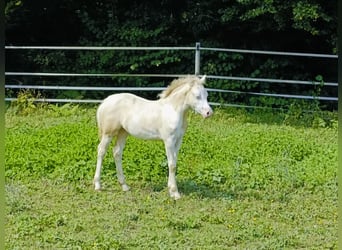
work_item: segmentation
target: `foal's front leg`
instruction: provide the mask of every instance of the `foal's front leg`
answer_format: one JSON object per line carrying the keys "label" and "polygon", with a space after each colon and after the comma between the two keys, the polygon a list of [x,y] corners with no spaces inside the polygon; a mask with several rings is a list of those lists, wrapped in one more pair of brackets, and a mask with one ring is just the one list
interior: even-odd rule
{"label": "foal's front leg", "polygon": [[175,199],[176,200],[180,198],[180,194],[179,194],[177,185],[176,180],[176,173],[177,165],[176,167],[177,160],[178,148],[175,141],[176,140],[169,140],[165,141],[165,146],[168,162],[169,174],[168,181],[168,185],[170,197]]}

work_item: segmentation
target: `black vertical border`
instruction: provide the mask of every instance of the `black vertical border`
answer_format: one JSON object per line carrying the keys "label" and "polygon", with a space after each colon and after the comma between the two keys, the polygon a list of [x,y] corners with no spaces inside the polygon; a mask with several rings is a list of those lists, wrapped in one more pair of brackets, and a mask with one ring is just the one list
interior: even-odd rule
{"label": "black vertical border", "polygon": [[337,27],[338,37],[337,47],[338,55],[338,125],[339,123],[338,130],[338,169],[337,173],[338,177],[338,231],[338,249],[342,249],[342,192],[342,185],[341,187],[342,181],[342,99],[341,101],[342,95],[342,24],[341,20],[342,16],[342,1],[338,1],[338,14],[337,12],[338,28]]}
{"label": "black vertical border", "polygon": [[5,113],[5,54],[5,13],[4,8],[5,6],[4,1],[0,1],[0,8],[1,12],[0,17],[0,73],[0,249],[5,249],[5,157]]}

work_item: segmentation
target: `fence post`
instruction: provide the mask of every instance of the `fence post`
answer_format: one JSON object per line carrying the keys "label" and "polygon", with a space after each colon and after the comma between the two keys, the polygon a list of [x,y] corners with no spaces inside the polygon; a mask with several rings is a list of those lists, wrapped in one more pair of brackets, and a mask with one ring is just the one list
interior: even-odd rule
{"label": "fence post", "polygon": [[195,58],[195,75],[199,75],[200,73],[200,43],[198,42],[196,42]]}

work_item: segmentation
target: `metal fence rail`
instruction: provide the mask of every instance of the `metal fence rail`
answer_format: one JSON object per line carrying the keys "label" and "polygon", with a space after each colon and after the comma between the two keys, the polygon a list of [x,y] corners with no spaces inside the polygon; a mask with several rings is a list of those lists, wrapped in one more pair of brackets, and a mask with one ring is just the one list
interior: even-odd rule
{"label": "metal fence rail", "polygon": [[[79,73],[52,73],[34,72],[36,73],[30,72],[5,72],[5,76],[66,76],[89,77],[157,77],[174,78],[187,76],[188,75],[180,74],[95,74],[87,73],[83,74]],[[304,85],[320,85],[320,82],[312,81],[291,80],[281,79],[258,78],[244,77],[220,76],[211,75],[207,75],[207,78],[212,79],[234,80],[239,81],[253,81],[257,82],[280,83],[293,84]],[[339,83],[333,82],[324,82],[324,86],[332,86],[337,87]]]}
{"label": "metal fence rail", "polygon": [[[200,43],[196,43],[195,47],[104,47],[56,46],[5,46],[5,50],[94,50],[142,50],[146,51],[155,50],[181,50],[194,51],[195,56],[194,65],[194,75],[200,75],[200,51],[228,52],[258,54],[268,55],[287,56],[314,57],[332,59],[337,59],[338,55],[305,53],[285,52],[235,49],[211,48],[200,47]],[[57,85],[53,86],[33,85],[9,84],[5,84],[5,89],[28,89],[51,90],[75,90],[98,91],[160,91],[164,89],[160,87],[111,87],[69,86]],[[120,73],[106,74],[92,74],[70,73],[29,72],[5,72],[5,76],[18,76],[61,77],[149,77],[175,78],[187,76],[183,74],[124,74]],[[264,82],[275,84],[317,85],[321,82],[284,79],[255,78],[249,77],[225,76],[209,75],[206,78],[213,79],[219,79],[224,80]],[[212,88],[207,90],[213,92],[230,93],[274,97],[299,99],[331,101],[338,102],[338,97],[294,95],[278,93],[276,94],[241,91],[232,90],[214,89]],[[36,99],[36,101],[53,102],[61,102],[96,103],[102,100],[59,99],[50,98],[46,99]],[[324,82],[324,86],[338,87],[338,82]],[[12,101],[17,99],[6,97],[5,101]],[[226,106],[244,106],[233,104],[225,103]],[[211,103],[214,105],[223,105],[216,103]]]}
{"label": "metal fence rail", "polygon": [[338,57],[337,55],[325,54],[306,53],[288,52],[271,51],[251,50],[235,49],[215,48],[209,48],[201,47],[201,50],[206,51],[204,50],[211,51],[231,52],[238,53],[244,53],[257,54],[270,55],[289,56],[309,57],[328,58],[333,58],[337,59]]}
{"label": "metal fence rail", "polygon": [[117,46],[110,46],[106,47],[98,46],[5,46],[5,49],[13,49],[18,50],[16,49],[21,49],[48,50],[194,50],[194,47],[137,47]]}

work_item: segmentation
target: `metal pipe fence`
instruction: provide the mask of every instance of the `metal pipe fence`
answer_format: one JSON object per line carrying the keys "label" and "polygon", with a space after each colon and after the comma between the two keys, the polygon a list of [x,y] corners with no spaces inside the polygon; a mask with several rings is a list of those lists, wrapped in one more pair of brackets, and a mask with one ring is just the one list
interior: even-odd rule
{"label": "metal pipe fence", "polygon": [[[109,50],[129,50],[133,51],[138,50],[144,51],[159,50],[167,50],[194,51],[194,75],[201,75],[201,51],[210,51],[219,52],[238,53],[257,54],[282,56],[313,57],[331,59],[337,59],[338,55],[305,53],[286,52],[253,50],[210,48],[201,47],[200,43],[196,43],[195,47],[94,47],[66,46],[5,46],[5,50],[73,50],[77,51],[82,50],[98,51]],[[5,84],[5,89],[22,89],[45,90],[75,90],[98,91],[160,91],[164,89],[163,87],[116,87],[84,86],[65,86],[61,85],[47,86],[43,85]],[[17,76],[30,77],[34,76],[41,77],[147,77],[174,78],[187,76],[183,74],[125,74],[121,73],[105,74],[62,73],[36,72],[5,72],[5,77]],[[208,92],[243,94],[254,96],[258,96],[286,98],[310,100],[317,100],[338,102],[338,96],[318,96],[272,93],[253,92],[211,88],[208,88]],[[249,77],[226,76],[212,75],[207,75],[207,79],[214,79],[240,81],[255,82],[261,82],[275,84],[308,85],[321,85],[321,82],[300,80],[282,79],[257,78]],[[46,98],[48,99],[37,99],[34,101],[49,102],[56,102],[97,103],[102,100],[68,99]],[[324,82],[324,86],[333,87],[337,89],[339,83],[335,82]],[[238,106],[242,107],[245,105],[240,105],[229,103],[219,103],[213,102],[212,105]],[[16,100],[16,98],[6,97],[5,100],[10,101]]]}

